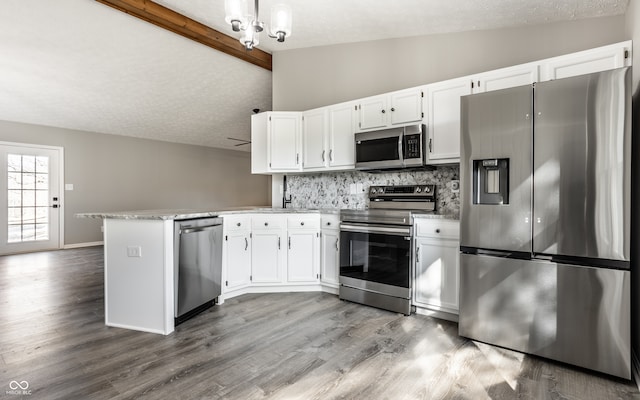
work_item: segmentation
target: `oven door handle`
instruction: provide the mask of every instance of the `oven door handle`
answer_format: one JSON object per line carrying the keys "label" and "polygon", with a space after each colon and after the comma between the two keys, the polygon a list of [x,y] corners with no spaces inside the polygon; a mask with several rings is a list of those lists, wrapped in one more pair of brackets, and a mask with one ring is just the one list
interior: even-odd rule
{"label": "oven door handle", "polygon": [[394,227],[374,225],[363,225],[349,224],[341,223],[340,226],[340,230],[345,232],[366,233],[371,233],[392,235],[399,236],[411,236],[411,227]]}

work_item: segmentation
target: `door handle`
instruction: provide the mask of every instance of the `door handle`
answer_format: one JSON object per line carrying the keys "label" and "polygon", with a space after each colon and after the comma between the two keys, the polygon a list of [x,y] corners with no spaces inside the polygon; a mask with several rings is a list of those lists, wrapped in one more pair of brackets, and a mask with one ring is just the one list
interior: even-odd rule
{"label": "door handle", "polygon": [[333,150],[331,148],[329,151],[329,159],[332,163],[333,159],[332,154]]}
{"label": "door handle", "polygon": [[282,238],[278,237],[278,250],[282,249],[281,248],[281,239]]}
{"label": "door handle", "polygon": [[339,239],[336,239],[335,245],[336,249],[336,251],[339,251]]}
{"label": "door handle", "polygon": [[248,248],[248,240],[245,236],[244,240],[245,238],[245,252]]}
{"label": "door handle", "polygon": [[291,249],[291,239],[289,236],[288,241],[288,248]]}
{"label": "door handle", "polygon": [[325,161],[325,154],[326,150],[323,150],[322,153],[322,159],[324,163]]}
{"label": "door handle", "polygon": [[419,262],[419,249],[421,248],[417,247],[416,248],[416,264],[420,263]]}

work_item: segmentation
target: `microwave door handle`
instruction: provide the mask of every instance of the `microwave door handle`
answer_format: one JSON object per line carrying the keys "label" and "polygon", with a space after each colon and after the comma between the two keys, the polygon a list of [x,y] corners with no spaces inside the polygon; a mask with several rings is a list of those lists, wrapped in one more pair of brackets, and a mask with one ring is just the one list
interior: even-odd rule
{"label": "microwave door handle", "polygon": [[400,133],[398,140],[398,150],[399,160],[402,164],[404,166],[403,150],[402,147],[404,134],[402,133]]}

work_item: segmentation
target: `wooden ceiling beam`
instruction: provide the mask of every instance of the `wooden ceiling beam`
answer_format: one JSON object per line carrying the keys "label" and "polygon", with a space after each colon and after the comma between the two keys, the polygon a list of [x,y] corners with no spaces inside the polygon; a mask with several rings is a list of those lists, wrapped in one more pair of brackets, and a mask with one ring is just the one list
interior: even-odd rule
{"label": "wooden ceiling beam", "polygon": [[220,32],[150,0],[95,0],[99,2],[168,30],[240,59],[271,71],[272,67],[272,55],[258,49],[247,51],[237,39]]}

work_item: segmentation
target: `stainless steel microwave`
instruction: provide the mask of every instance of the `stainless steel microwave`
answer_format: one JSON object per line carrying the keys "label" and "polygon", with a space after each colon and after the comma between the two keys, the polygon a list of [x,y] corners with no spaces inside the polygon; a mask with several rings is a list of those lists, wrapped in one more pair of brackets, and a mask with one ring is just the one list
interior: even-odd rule
{"label": "stainless steel microwave", "polygon": [[393,169],[397,168],[418,167],[425,165],[425,137],[426,127],[422,124],[408,126],[355,134],[355,169],[364,170]]}

